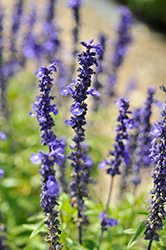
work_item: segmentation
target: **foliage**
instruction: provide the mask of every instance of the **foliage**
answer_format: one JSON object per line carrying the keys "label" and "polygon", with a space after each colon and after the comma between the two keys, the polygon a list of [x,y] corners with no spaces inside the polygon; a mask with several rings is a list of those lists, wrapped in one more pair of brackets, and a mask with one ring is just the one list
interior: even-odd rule
{"label": "foliage", "polygon": [[165,0],[120,0],[121,3],[128,5],[131,10],[135,13],[136,17],[141,18],[149,23],[154,27],[159,29],[160,30],[164,31],[166,26],[166,17],[165,13],[166,9],[166,4]]}

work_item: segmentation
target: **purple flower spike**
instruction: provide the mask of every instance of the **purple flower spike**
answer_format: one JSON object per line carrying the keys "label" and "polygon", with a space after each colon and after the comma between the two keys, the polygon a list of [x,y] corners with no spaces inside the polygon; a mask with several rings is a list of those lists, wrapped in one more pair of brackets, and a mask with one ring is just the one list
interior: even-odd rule
{"label": "purple flower spike", "polygon": [[62,164],[62,161],[64,161],[64,145],[61,139],[57,140],[56,136],[52,129],[55,124],[51,114],[52,113],[56,116],[58,113],[58,109],[54,108],[57,106],[55,104],[51,104],[51,102],[54,98],[50,94],[51,89],[53,85],[53,79],[51,75],[53,71],[56,72],[57,70],[55,66],[57,63],[53,63],[47,67],[45,66],[40,67],[40,71],[36,71],[36,75],[39,79],[39,82],[38,86],[40,90],[40,95],[36,98],[36,102],[34,103],[33,112],[30,113],[30,115],[36,117],[37,121],[39,122],[42,140],[41,141],[42,145],[47,145],[50,152],[46,153],[40,150],[38,154],[32,154],[30,159],[34,164],[42,163],[40,171],[39,171],[42,177],[41,180],[42,187],[41,202],[41,207],[46,218],[44,222],[46,225],[49,234],[46,239],[46,240],[50,246],[51,250],[53,245],[55,249],[62,249],[62,245],[59,241],[59,235],[61,232],[59,228],[60,224],[58,217],[58,213],[55,208],[56,205],[58,205],[57,198],[58,193],[59,195],[59,189],[55,174],[56,172],[53,168],[54,164]]}
{"label": "purple flower spike", "polygon": [[[66,124],[71,126],[75,132],[73,137],[74,145],[69,146],[71,150],[69,158],[71,161],[71,165],[73,168],[72,181],[70,187],[71,192],[70,194],[72,207],[73,206],[77,207],[78,213],[79,240],[80,243],[82,243],[82,225],[88,225],[88,221],[87,217],[84,212],[86,208],[84,201],[88,196],[87,183],[91,182],[90,177],[91,169],[93,162],[87,154],[89,150],[87,146],[83,144],[85,137],[85,131],[84,127],[86,123],[86,118],[85,118],[88,108],[86,102],[85,102],[89,94],[94,95],[98,93],[93,89],[89,89],[91,85],[91,78],[94,73],[92,66],[97,64],[96,54],[99,49],[99,44],[93,44],[93,39],[90,39],[89,43],[81,42],[81,44],[87,49],[81,53],[77,54],[79,64],[78,75],[77,80],[73,80],[73,84],[68,86],[67,88],[70,92],[72,94],[73,102],[71,106],[70,111],[72,115],[70,120],[65,122]],[[64,89],[61,90],[62,94],[64,95]]]}
{"label": "purple flower spike", "polygon": [[[158,123],[155,123],[156,127],[155,128],[151,130],[151,127],[150,120],[152,112],[152,105],[154,102],[154,100],[155,88],[153,87],[149,88],[148,89],[147,94],[147,98],[145,103],[145,107],[141,108],[139,114],[139,118],[138,135],[137,135],[135,144],[136,146],[133,156],[133,160],[132,164],[133,174],[132,181],[134,184],[136,186],[141,183],[141,179],[139,173],[141,168],[150,166],[151,162],[149,155],[150,144],[152,139],[152,135],[155,136],[160,136],[161,132],[162,132],[162,128],[160,128],[160,124],[158,127]],[[151,131],[151,133],[150,134],[150,129]]]}
{"label": "purple flower spike", "polygon": [[117,81],[117,73],[119,68],[122,64],[124,60],[125,56],[127,52],[127,47],[131,44],[133,40],[131,34],[131,30],[130,32],[133,23],[132,16],[132,15],[130,11],[126,6],[122,6],[120,9],[121,18],[120,23],[117,29],[118,39],[115,45],[114,54],[113,52],[112,61],[112,72],[109,79],[109,86],[108,93],[110,97],[114,95],[114,91],[113,88]]}
{"label": "purple flower spike", "polygon": [[[166,157],[166,106],[164,106],[164,108],[161,114],[161,121],[157,123],[155,123],[156,128],[160,128],[153,134],[157,136],[157,137],[152,140],[150,151],[150,158],[151,158],[154,165],[154,169],[152,173],[154,188],[150,191],[151,195],[151,202],[149,208],[148,206],[149,213],[147,221],[144,223],[146,224],[145,239],[150,240],[149,245],[150,246],[153,240],[158,241],[159,241],[159,230],[163,230],[163,220],[165,220],[166,212],[165,208],[166,198],[166,163],[165,165]],[[161,88],[164,92],[165,92],[165,89]]]}
{"label": "purple flower spike", "polygon": [[[96,90],[96,91],[100,90],[103,86],[102,84],[99,76],[103,73],[103,68],[102,63],[104,58],[105,50],[106,35],[103,33],[99,33],[98,37],[99,41],[99,42],[101,46],[102,53],[99,53],[98,60],[99,65],[97,69],[96,73],[94,77],[94,87]],[[96,98],[93,99],[94,103],[93,106],[93,110],[96,111],[97,111],[102,102],[102,101],[99,97],[99,95],[96,95]]]}
{"label": "purple flower spike", "polygon": [[119,106],[119,115],[117,119],[118,123],[118,124],[115,130],[116,132],[115,142],[114,146],[114,150],[110,151],[109,153],[111,157],[109,162],[105,160],[99,163],[98,168],[102,169],[107,165],[109,166],[107,170],[107,173],[111,175],[112,177],[118,174],[120,174],[120,172],[119,168],[123,160],[124,160],[127,165],[130,163],[130,157],[131,157],[129,152],[125,146],[124,141],[129,139],[128,138],[128,134],[127,129],[132,129],[136,127],[135,120],[136,119],[131,119],[127,116],[132,112],[128,111],[129,107],[129,100],[124,98],[120,98],[120,101],[115,101],[114,103],[118,108]]}

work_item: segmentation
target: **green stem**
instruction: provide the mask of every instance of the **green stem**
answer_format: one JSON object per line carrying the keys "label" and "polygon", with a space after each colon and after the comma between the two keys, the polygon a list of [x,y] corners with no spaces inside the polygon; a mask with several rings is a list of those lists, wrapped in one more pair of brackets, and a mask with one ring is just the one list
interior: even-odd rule
{"label": "green stem", "polygon": [[97,249],[99,250],[102,242],[103,240],[103,230],[101,228],[101,233],[98,247]]}
{"label": "green stem", "polygon": [[111,180],[109,192],[108,198],[105,211],[106,213],[108,211],[108,207],[111,199],[112,190],[113,186],[113,178],[112,176]]}
{"label": "green stem", "polygon": [[[109,192],[108,199],[106,205],[106,207],[104,211],[105,212],[107,213],[109,204],[111,199],[112,190],[113,186],[113,178],[111,175],[111,179]],[[98,249],[99,250],[102,242],[103,240],[103,231],[101,228],[101,233],[99,242]]]}

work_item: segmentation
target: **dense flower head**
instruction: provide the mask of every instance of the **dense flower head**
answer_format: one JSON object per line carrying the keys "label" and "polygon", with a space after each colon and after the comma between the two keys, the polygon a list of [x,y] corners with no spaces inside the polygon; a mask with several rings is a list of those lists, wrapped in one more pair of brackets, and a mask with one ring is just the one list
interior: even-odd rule
{"label": "dense flower head", "polygon": [[88,197],[88,193],[87,184],[91,182],[90,177],[91,169],[93,162],[88,155],[89,147],[83,143],[85,139],[85,131],[84,127],[86,123],[86,115],[88,107],[85,101],[89,95],[94,96],[100,96],[99,92],[92,88],[90,88],[91,82],[91,76],[95,73],[91,67],[94,65],[98,65],[97,61],[96,56],[101,53],[101,49],[100,44],[93,44],[93,39],[89,39],[89,43],[81,42],[81,44],[87,49],[81,53],[78,53],[77,57],[79,63],[78,76],[77,80],[73,79],[73,83],[72,83],[66,87],[61,87],[61,94],[65,96],[71,94],[73,99],[73,103],[71,106],[70,111],[72,115],[70,120],[66,120],[66,125],[70,125],[73,129],[75,133],[73,137],[74,145],[69,146],[71,150],[69,158],[71,160],[70,164],[73,168],[73,172],[71,176],[70,190],[71,190],[70,196],[72,205],[78,208],[78,219],[77,223],[81,232],[81,224],[87,225],[88,223],[87,217],[84,212],[86,209],[84,202],[84,198]]}
{"label": "dense flower head", "polygon": [[[112,88],[116,82],[117,80],[117,72],[122,63],[127,52],[127,46],[132,43],[131,29],[133,21],[132,19],[132,15],[130,11],[126,6],[122,6],[120,9],[121,17],[120,23],[117,29],[118,37],[118,39],[115,45],[115,47],[112,59],[112,72],[110,76],[109,81],[110,88]],[[110,89],[109,91],[109,95],[111,96],[114,95],[114,91]]]}
{"label": "dense flower head", "polygon": [[52,71],[56,72],[56,69],[55,64],[57,63],[54,63],[49,66],[50,67],[42,66],[39,71],[36,71],[36,75],[40,80],[38,86],[40,89],[41,94],[37,97],[36,98],[36,102],[32,103],[33,107],[33,112],[30,112],[30,114],[33,118],[34,115],[37,119],[41,128],[39,129],[43,132],[41,137],[44,139],[42,141],[43,145],[47,145],[50,141],[52,142],[55,137],[55,136],[51,130],[54,125],[54,121],[50,114],[51,112],[55,115],[57,115],[58,111],[59,110],[55,108],[56,106],[55,104],[51,104],[51,100],[55,99],[51,96],[49,94],[53,85],[52,81],[54,80],[50,76],[52,73]]}
{"label": "dense flower head", "polygon": [[104,167],[109,166],[107,170],[107,173],[113,176],[119,174],[120,174],[120,172],[119,168],[122,162],[123,159],[124,161],[127,166],[130,162],[130,154],[126,147],[125,148],[124,140],[128,140],[128,133],[127,129],[132,130],[136,125],[135,120],[134,118],[130,119],[127,114],[131,114],[131,111],[128,111],[129,105],[129,100],[124,98],[120,98],[120,102],[116,101],[115,100],[115,105],[119,107],[119,114],[117,119],[118,123],[117,127],[115,128],[116,134],[114,148],[115,149],[109,152],[109,153],[111,157],[110,161],[105,160],[99,163],[98,167],[101,169],[106,168]]}
{"label": "dense flower head", "polygon": [[40,71],[36,71],[36,75],[39,79],[39,83],[38,86],[40,90],[40,95],[36,98],[36,102],[34,103],[33,112],[30,112],[30,115],[36,117],[42,132],[41,136],[42,140],[41,139],[42,144],[48,146],[49,152],[45,153],[41,149],[38,154],[32,154],[30,158],[31,161],[36,164],[42,163],[40,171],[39,171],[42,177],[41,180],[42,187],[41,200],[41,207],[46,218],[44,222],[46,225],[49,234],[46,239],[46,240],[50,246],[49,249],[62,249],[62,245],[59,242],[59,235],[62,231],[59,229],[60,223],[58,219],[58,212],[55,208],[56,205],[58,205],[57,198],[58,193],[59,195],[59,184],[56,179],[56,172],[53,168],[54,164],[61,164],[64,159],[64,147],[63,143],[61,139],[58,140],[52,129],[55,124],[51,114],[52,112],[56,117],[58,111],[55,104],[51,104],[51,100],[53,100],[53,98],[50,94],[53,83],[53,78],[51,78],[52,71],[56,72],[55,62],[47,67],[45,66],[40,67]]}
{"label": "dense flower head", "polygon": [[58,163],[59,171],[59,176],[58,176],[60,187],[61,192],[63,192],[67,193],[68,191],[68,184],[65,177],[66,167],[66,148],[67,146],[66,139],[65,137],[61,137],[60,140],[61,140],[62,150],[62,152],[64,157],[65,155],[64,160],[63,159],[59,165]]}
{"label": "dense flower head", "polygon": [[155,91],[155,87],[150,87],[152,88],[148,88],[147,98],[145,104],[145,106],[139,110],[139,117],[140,115],[139,121],[138,134],[136,138],[136,147],[134,153],[134,159],[132,165],[134,176],[132,180],[135,186],[136,185],[140,184],[141,180],[140,175],[139,177],[140,168],[143,167],[149,167],[151,163],[151,160],[149,156],[150,143],[152,139],[152,137],[150,133],[151,127],[150,120],[152,112],[152,105],[154,102],[154,98],[153,98]]}
{"label": "dense flower head", "polygon": [[117,41],[114,55],[113,60],[113,66],[116,68],[120,66],[122,62],[124,57],[126,54],[127,48],[126,46],[132,42],[132,38],[130,32],[130,28],[131,28],[133,23],[132,16],[132,15],[130,11],[127,7],[123,6],[120,8],[121,16],[121,21],[118,28],[119,40]]}
{"label": "dense flower head", "polygon": [[[104,33],[100,32],[98,35],[98,39],[102,49],[102,54],[101,52],[99,56],[98,57],[98,64],[99,64],[94,77],[94,84],[93,84],[95,89],[98,90],[100,90],[103,86],[100,79],[100,75],[103,71],[103,67],[102,64],[104,57],[105,50],[106,36]],[[93,110],[96,111],[97,111],[101,103],[101,99],[98,97],[97,97],[93,99],[94,103],[93,106]]]}
{"label": "dense flower head", "polygon": [[164,206],[164,205],[166,201],[166,166],[165,164],[166,156],[166,107],[165,105],[164,108],[161,114],[162,117],[160,122],[156,123],[155,122],[155,127],[160,129],[160,133],[157,132],[152,129],[152,134],[156,136],[152,141],[150,151],[150,156],[154,165],[154,169],[152,173],[153,180],[154,184],[154,188],[150,192],[152,196],[151,203],[149,207],[148,208],[150,215],[149,213],[148,220],[144,223],[146,224],[145,239],[159,241],[159,230],[162,230],[163,226],[163,221],[165,218],[166,212]]}
{"label": "dense flower head", "polygon": [[62,87],[60,93],[65,96],[72,94],[72,97],[74,100],[70,110],[72,115],[71,120],[66,120],[66,124],[71,126],[75,128],[76,136],[73,140],[77,142],[78,136],[80,141],[84,141],[84,129],[82,128],[86,123],[85,116],[87,109],[87,104],[85,103],[84,102],[89,94],[93,96],[98,96],[101,94],[93,88],[89,89],[91,82],[91,77],[94,73],[94,72],[91,67],[91,66],[95,65],[98,66],[97,60],[95,56],[97,55],[95,54],[100,54],[102,51],[100,45],[101,44],[91,44],[93,43],[93,39],[89,39],[89,43],[81,42],[81,43],[86,49],[87,50],[82,52],[84,53],[80,53],[78,54],[78,58],[79,64],[80,66],[78,70],[79,72],[77,80],[73,79],[73,83],[72,83],[66,87]]}

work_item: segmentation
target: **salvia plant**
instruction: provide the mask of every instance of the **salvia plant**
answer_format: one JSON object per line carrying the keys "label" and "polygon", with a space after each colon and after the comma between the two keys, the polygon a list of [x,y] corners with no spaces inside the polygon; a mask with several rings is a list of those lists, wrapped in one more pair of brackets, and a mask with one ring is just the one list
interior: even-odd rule
{"label": "salvia plant", "polygon": [[98,66],[97,60],[95,56],[102,53],[101,49],[100,44],[92,44],[94,39],[90,39],[89,43],[81,42],[81,44],[87,49],[78,55],[78,61],[80,66],[78,70],[79,72],[77,80],[73,79],[73,83],[66,88],[62,86],[61,94],[66,96],[67,95],[72,94],[73,102],[70,111],[72,115],[70,120],[66,120],[66,125],[70,125],[73,129],[75,133],[73,138],[74,144],[69,147],[72,149],[69,159],[71,160],[71,165],[73,168],[72,181],[70,185],[71,194],[70,192],[71,204],[76,207],[77,207],[78,213],[76,222],[77,221],[79,232],[79,241],[82,245],[82,228],[83,224],[88,225],[87,217],[84,212],[86,208],[84,201],[85,197],[88,197],[87,185],[90,181],[90,171],[92,164],[87,154],[88,150],[83,143],[85,139],[85,131],[84,127],[86,124],[86,120],[85,116],[88,110],[87,105],[85,101],[88,95],[97,96],[101,94],[93,88],[89,89],[91,85],[91,78],[94,73],[91,66],[95,65]]}
{"label": "salvia plant", "polygon": [[[165,202],[165,196],[166,192],[165,185],[165,170],[166,172],[165,165],[165,143],[166,139],[165,136],[166,110],[166,106],[164,106],[164,108],[161,114],[161,120],[160,122],[156,122],[154,123],[154,127],[152,128],[151,133],[155,138],[152,140],[151,145],[150,152],[150,156],[154,165],[154,169],[152,173],[153,180],[154,186],[150,193],[151,193],[152,197],[150,206],[148,208],[149,213],[147,221],[145,222],[146,226],[145,237],[146,240],[149,240],[148,250],[152,249],[151,248],[151,245],[153,241],[159,241],[159,230],[163,230],[163,221],[165,218],[166,211],[164,206]],[[166,88],[162,85],[161,88],[164,92],[166,92]]]}
{"label": "salvia plant", "polygon": [[54,207],[58,204],[57,200],[57,196],[59,192],[59,185],[56,179],[55,174],[56,171],[53,169],[54,163],[61,163],[61,160],[64,158],[63,151],[64,144],[61,143],[61,140],[57,140],[52,128],[55,124],[53,119],[50,113],[52,112],[56,116],[58,111],[55,107],[57,106],[55,104],[51,105],[51,101],[53,98],[50,94],[51,89],[53,84],[52,83],[53,79],[49,76],[52,74],[52,71],[56,72],[55,62],[48,67],[42,67],[38,72],[37,70],[36,75],[39,79],[39,86],[41,94],[36,98],[36,102],[32,104],[35,105],[33,109],[34,113],[30,113],[31,116],[36,116],[39,123],[40,129],[42,132],[41,136],[42,140],[41,141],[42,145],[48,147],[48,153],[44,153],[43,151],[39,151],[38,155],[35,154],[31,155],[31,161],[34,163],[42,162],[40,173],[42,177],[41,180],[42,186],[41,203],[41,207],[46,218],[44,221],[48,230],[48,235],[46,239],[49,245],[49,249],[62,249],[61,243],[59,243],[59,235],[61,232],[59,228],[60,224],[58,218],[58,210]]}
{"label": "salvia plant", "polygon": [[[166,105],[164,105],[160,121],[156,123],[159,107],[153,107],[157,102],[154,96],[159,89],[148,86],[146,99],[139,106],[128,99],[130,91],[138,91],[137,84],[125,86],[120,97],[115,87],[119,84],[118,75],[127,54],[128,48],[134,40],[131,31],[134,26],[132,14],[126,6],[121,7],[119,13],[120,18],[116,31],[116,41],[110,44],[111,38],[101,30],[95,39],[82,38],[81,30],[84,26],[81,13],[85,1],[77,0],[70,0],[64,5],[65,11],[72,12],[71,35],[67,42],[71,42],[71,52],[66,44],[62,33],[64,27],[59,26],[57,11],[59,7],[57,0],[44,1],[40,6],[37,1],[29,2],[22,0],[12,1],[9,13],[5,4],[0,3],[0,124],[1,128],[0,135],[1,150],[0,161],[0,250],[32,250],[61,250],[85,250],[150,249],[164,250],[166,245],[165,200],[166,192],[165,169],[166,157],[165,153],[166,115]],[[150,192],[151,199],[149,202],[148,191],[151,180],[153,187]],[[161,85],[162,95],[166,94],[166,87]],[[28,111],[31,101],[33,106],[28,116]],[[38,82],[37,89],[34,84],[37,77]],[[34,68],[38,69],[34,75]]]}
{"label": "salvia plant", "polygon": [[117,28],[118,39],[117,40],[115,43],[115,46],[114,51],[112,56],[111,69],[111,73],[109,78],[108,93],[110,96],[110,97],[114,95],[114,88],[117,81],[117,75],[119,67],[121,66],[124,60],[125,56],[127,52],[127,48],[132,42],[132,35],[130,31],[133,23],[132,15],[130,11],[127,7],[123,6],[120,8],[121,16],[121,20],[119,25]]}

